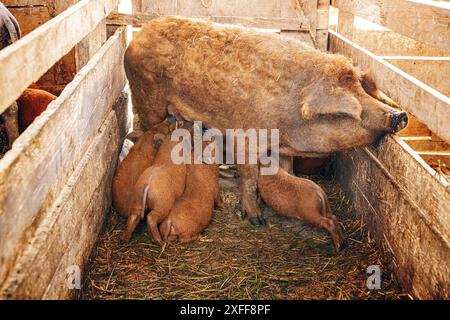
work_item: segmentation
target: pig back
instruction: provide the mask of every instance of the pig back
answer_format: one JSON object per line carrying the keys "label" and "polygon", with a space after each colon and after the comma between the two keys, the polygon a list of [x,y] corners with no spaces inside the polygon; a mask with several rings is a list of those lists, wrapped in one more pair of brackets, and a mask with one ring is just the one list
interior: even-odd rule
{"label": "pig back", "polygon": [[155,128],[144,133],[140,136],[123,161],[119,164],[112,183],[112,196],[113,204],[118,213],[123,216],[128,216],[129,207],[133,192],[133,188],[141,175],[154,161],[157,150],[154,144],[154,138],[156,133],[166,132],[163,124]]}
{"label": "pig back", "polygon": [[208,202],[213,201],[219,191],[218,179],[219,175],[218,165],[212,164],[187,164],[186,192],[185,190],[186,196],[202,199],[202,201]]}
{"label": "pig back", "polygon": [[170,213],[169,218],[174,226],[178,236],[185,237],[198,234],[210,223],[214,206],[214,200],[218,192],[218,165],[196,164],[187,164],[187,169],[186,188],[181,198],[176,201]]}
{"label": "pig back", "polygon": [[[128,69],[133,69],[129,73],[130,77],[165,83],[168,88],[167,98],[182,116],[191,120],[201,120],[221,129],[234,127],[253,128],[277,127],[280,114],[294,106],[289,100],[298,75],[311,68],[310,60],[322,54],[300,42],[282,38],[276,35],[255,32],[249,29],[212,24],[196,20],[173,17],[156,19],[145,26],[128,48],[125,63]],[[140,94],[137,89],[133,94]]]}

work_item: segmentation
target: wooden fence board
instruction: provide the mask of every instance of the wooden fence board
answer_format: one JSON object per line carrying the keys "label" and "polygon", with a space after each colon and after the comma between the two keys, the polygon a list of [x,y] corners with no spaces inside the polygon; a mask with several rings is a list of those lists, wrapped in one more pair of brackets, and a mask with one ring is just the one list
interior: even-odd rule
{"label": "wooden fence board", "polygon": [[23,246],[34,231],[38,219],[45,208],[51,204],[62,188],[91,141],[97,133],[98,129],[125,85],[126,80],[123,65],[117,62],[122,61],[126,43],[122,27],[102,48],[86,66],[78,73],[73,82],[68,85],[60,97],[49,105],[46,111],[38,117],[28,129],[15,142],[12,149],[5,156],[0,163],[0,242],[2,246],[0,253],[0,285],[12,267]]}
{"label": "wooden fence board", "polygon": [[330,30],[330,50],[335,53],[340,53],[352,58],[355,64],[362,68],[371,70],[374,75],[375,81],[379,89],[383,91],[398,103],[404,109],[410,112],[431,129],[434,133],[447,142],[450,142],[450,102],[450,98],[423,83],[417,79],[372,53],[335,32]]}
{"label": "wooden fence board", "polygon": [[118,4],[118,0],[82,0],[15,43],[0,51],[0,114],[12,104],[31,83],[36,81],[52,66],[95,28]]}
{"label": "wooden fence board", "polygon": [[338,7],[340,10],[348,12],[377,24],[384,26],[394,31],[419,41],[429,44],[446,51],[450,51],[450,34],[449,30],[450,18],[450,4],[444,2],[440,3],[427,1],[415,0],[333,0],[332,5]]}

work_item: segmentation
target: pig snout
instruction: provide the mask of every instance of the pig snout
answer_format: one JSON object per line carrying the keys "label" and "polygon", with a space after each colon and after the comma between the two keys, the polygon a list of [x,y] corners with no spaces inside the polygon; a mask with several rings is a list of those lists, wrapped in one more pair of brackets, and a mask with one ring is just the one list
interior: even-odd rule
{"label": "pig snout", "polygon": [[395,133],[400,131],[405,128],[408,124],[408,117],[406,112],[394,111],[392,115],[391,123],[390,126],[392,133]]}

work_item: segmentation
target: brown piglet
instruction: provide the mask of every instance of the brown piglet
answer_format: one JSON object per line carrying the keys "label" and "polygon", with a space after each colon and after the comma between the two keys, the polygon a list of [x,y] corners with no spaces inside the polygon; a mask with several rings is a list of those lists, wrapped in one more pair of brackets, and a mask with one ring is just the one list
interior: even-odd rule
{"label": "brown piglet", "polygon": [[[174,125],[174,120],[169,118],[164,121],[154,126],[151,130],[136,136],[136,140],[134,145],[128,154],[118,167],[112,183],[112,196],[113,204],[117,212],[124,217],[128,216],[133,188],[139,177],[153,162],[157,151],[157,143],[158,139],[155,139],[155,136],[168,136]],[[136,132],[132,132],[133,136]]]}
{"label": "brown piglet", "polygon": [[147,208],[149,212],[147,216],[147,224],[151,235],[154,240],[161,243],[162,239],[157,226],[167,217],[177,198],[181,196],[185,189],[186,171],[186,164],[176,164],[172,161],[171,156],[172,149],[180,142],[171,140],[170,134],[161,140],[161,144],[152,165],[147,168],[139,177],[132,191],[129,215],[128,214],[127,228],[123,235],[123,240],[130,241],[133,232],[140,220],[144,218]]}
{"label": "brown piglet", "polygon": [[271,175],[259,175],[258,186],[261,197],[268,206],[279,214],[284,216],[301,220],[314,226],[326,230],[330,233],[337,253],[345,246],[345,239],[337,218],[331,212],[326,194],[321,187],[312,181],[294,176],[289,174],[284,170],[279,168],[278,173]]}
{"label": "brown piglet", "polygon": [[222,209],[224,205],[219,191],[218,176],[219,172],[217,164],[188,164],[187,169],[186,187],[183,194],[175,203],[169,215],[160,225],[160,232],[165,241],[171,241],[178,240],[184,243],[196,240],[211,221],[214,204],[218,207]]}

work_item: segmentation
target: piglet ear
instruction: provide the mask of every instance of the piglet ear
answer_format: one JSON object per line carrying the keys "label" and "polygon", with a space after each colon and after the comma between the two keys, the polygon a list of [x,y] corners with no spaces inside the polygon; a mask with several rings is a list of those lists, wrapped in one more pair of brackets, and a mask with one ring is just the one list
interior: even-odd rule
{"label": "piglet ear", "polygon": [[134,143],[141,137],[144,132],[141,130],[134,130],[126,135],[126,139],[127,139],[133,142]]}
{"label": "piglet ear", "polygon": [[159,148],[162,144],[164,140],[165,137],[166,136],[160,133],[156,133],[154,136],[153,141],[154,139],[154,143],[153,145],[155,149],[159,149]]}

